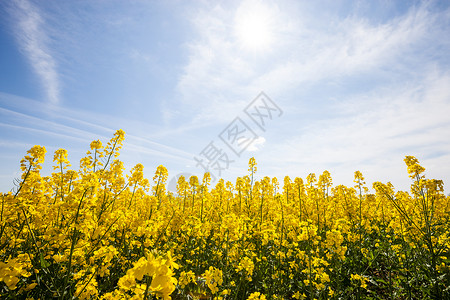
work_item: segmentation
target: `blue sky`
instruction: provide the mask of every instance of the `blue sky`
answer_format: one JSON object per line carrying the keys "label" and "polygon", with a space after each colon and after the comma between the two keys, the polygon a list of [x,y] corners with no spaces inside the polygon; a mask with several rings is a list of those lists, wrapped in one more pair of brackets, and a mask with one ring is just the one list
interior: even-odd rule
{"label": "blue sky", "polygon": [[127,135],[120,158],[129,171],[136,163],[143,163],[146,177],[150,178],[161,163],[169,169],[169,179],[182,172],[202,176],[203,170],[196,159],[209,166],[213,175],[232,180],[247,173],[248,158],[254,156],[258,164],[258,176],[276,176],[282,182],[284,175],[305,178],[311,171],[318,175],[328,169],[335,184],[353,185],[353,172],[360,169],[370,186],[373,181],[392,182],[397,189],[406,190],[410,183],[403,160],[405,155],[415,155],[425,168],[427,177],[450,181],[450,3],[445,1],[196,1],[49,1],[16,0],[0,2],[0,177],[0,190],[4,192],[12,188],[13,178],[20,177],[19,161],[34,144],[44,145],[48,152],[43,173],[51,173],[53,150],[67,148],[73,167],[77,168],[92,140],[100,139],[106,143],[117,129],[123,129]]}

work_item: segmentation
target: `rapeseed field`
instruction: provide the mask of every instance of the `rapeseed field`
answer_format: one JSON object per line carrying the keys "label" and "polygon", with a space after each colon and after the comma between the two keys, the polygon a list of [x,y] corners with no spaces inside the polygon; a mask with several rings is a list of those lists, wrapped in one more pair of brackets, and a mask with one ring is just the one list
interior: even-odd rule
{"label": "rapeseed field", "polygon": [[275,178],[266,177],[256,181],[257,162],[250,158],[248,172],[233,182],[221,180],[213,187],[208,172],[202,177],[178,178],[177,193],[166,191],[168,172],[164,166],[158,167],[151,181],[143,177],[143,165],[138,164],[125,175],[124,164],[117,158],[126,134],[119,129],[105,146],[100,140],[92,142],[86,157],[81,160],[78,170],[72,169],[66,149],[58,149],[53,156],[54,172],[47,177],[40,173],[46,153],[45,147],[33,146],[19,164],[23,174],[11,192],[1,193],[0,236],[0,299],[309,299],[450,299],[449,240],[450,197],[443,194],[443,181],[425,178],[424,169],[415,157],[407,156],[405,160],[407,173],[411,178],[411,191],[396,191],[391,183],[374,182],[372,186],[375,193],[370,193],[361,172],[355,171],[355,186],[333,185],[331,175],[326,170],[318,176],[312,173],[304,179],[286,177],[280,182]]}

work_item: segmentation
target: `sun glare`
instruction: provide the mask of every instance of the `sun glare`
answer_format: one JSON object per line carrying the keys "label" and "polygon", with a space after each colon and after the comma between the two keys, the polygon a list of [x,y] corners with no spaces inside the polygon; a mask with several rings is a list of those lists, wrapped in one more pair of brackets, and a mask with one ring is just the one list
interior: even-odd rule
{"label": "sun glare", "polygon": [[245,49],[253,51],[264,51],[270,46],[273,40],[273,31],[272,27],[273,25],[272,16],[269,8],[260,3],[253,3],[246,3],[241,6],[236,13],[235,24],[235,34],[240,45]]}

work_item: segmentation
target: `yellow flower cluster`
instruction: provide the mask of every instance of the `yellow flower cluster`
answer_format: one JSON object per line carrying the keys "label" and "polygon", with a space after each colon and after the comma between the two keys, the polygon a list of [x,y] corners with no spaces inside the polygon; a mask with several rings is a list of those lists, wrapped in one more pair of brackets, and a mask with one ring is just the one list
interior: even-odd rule
{"label": "yellow flower cluster", "polygon": [[246,277],[249,281],[253,281],[251,277],[253,273],[254,268],[254,264],[251,258],[247,257],[245,257],[241,259],[237,268],[236,267],[236,272],[244,271],[244,273]]}
{"label": "yellow flower cluster", "polygon": [[194,272],[190,271],[187,272],[183,271],[180,273],[179,282],[181,288],[185,288],[189,283],[196,283],[196,277]]}
{"label": "yellow flower cluster", "polygon": [[[4,282],[9,290],[15,290],[19,281],[19,277],[30,277],[31,275],[30,270],[32,266],[29,256],[26,254],[19,254],[16,258],[10,259],[5,263],[0,261],[0,281]],[[32,283],[25,289],[32,289],[37,283]]]}
{"label": "yellow flower cluster", "polygon": [[[173,277],[173,269],[179,268],[173,259],[170,252],[167,253],[165,257],[157,256],[146,250],[146,255],[138,260],[131,269],[127,271],[125,276],[121,277],[118,282],[119,288],[124,291],[130,291],[139,298],[144,297],[145,300],[150,293],[161,296],[165,299],[171,299],[170,296],[175,289],[177,283],[177,279]],[[142,281],[145,276],[147,282],[146,285],[142,284],[137,284],[136,280]]]}
{"label": "yellow flower cluster", "polygon": [[367,283],[368,279],[367,278],[362,276],[358,274],[351,274],[351,280],[358,283],[362,288],[366,289],[367,287]]}
{"label": "yellow flower cluster", "polygon": [[266,300],[266,296],[265,295],[260,293],[261,292],[255,292],[251,294],[247,299],[248,300]]}
{"label": "yellow flower cluster", "polygon": [[222,275],[222,271],[214,267],[209,267],[209,269],[204,272],[203,277],[205,278],[207,286],[208,286],[211,291],[212,295],[218,292],[218,286],[222,285],[223,283]]}

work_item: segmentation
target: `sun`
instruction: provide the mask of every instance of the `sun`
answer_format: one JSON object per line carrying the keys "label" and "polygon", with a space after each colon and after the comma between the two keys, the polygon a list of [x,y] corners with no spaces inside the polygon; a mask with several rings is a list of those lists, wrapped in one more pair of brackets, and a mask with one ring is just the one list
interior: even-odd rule
{"label": "sun", "polygon": [[242,4],[238,9],[236,13],[234,30],[239,44],[243,49],[254,51],[263,51],[269,48],[273,41],[273,17],[269,8],[260,2],[251,1]]}

